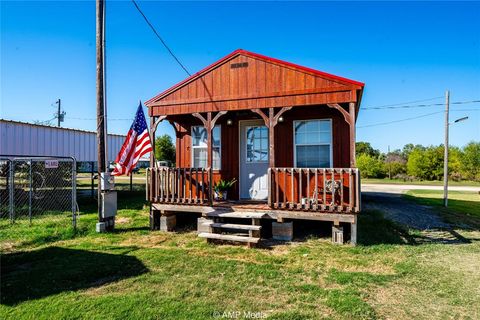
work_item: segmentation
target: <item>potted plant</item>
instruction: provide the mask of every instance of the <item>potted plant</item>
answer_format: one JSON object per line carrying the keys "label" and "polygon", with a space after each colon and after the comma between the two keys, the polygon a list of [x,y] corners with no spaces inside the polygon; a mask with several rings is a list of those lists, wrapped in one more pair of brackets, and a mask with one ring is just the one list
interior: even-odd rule
{"label": "potted plant", "polygon": [[217,200],[221,200],[223,201],[227,199],[227,193],[228,189],[232,187],[236,182],[236,181],[235,177],[234,179],[228,181],[222,179],[219,181],[214,185],[215,199]]}

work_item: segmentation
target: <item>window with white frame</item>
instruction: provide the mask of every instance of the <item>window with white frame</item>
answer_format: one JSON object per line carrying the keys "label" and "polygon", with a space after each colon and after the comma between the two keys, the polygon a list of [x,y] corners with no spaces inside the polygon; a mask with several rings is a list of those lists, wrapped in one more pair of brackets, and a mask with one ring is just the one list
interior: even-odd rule
{"label": "window with white frame", "polygon": [[332,121],[329,119],[325,120],[308,120],[294,121],[294,142],[295,166],[301,168],[328,168],[332,166],[332,161],[331,157],[332,151]]}
{"label": "window with white frame", "polygon": [[[192,160],[193,167],[198,168],[207,168],[207,154],[208,150],[207,143],[208,136],[207,131],[204,126],[193,126],[191,135],[192,137]],[[213,128],[212,142],[213,164],[213,169],[217,170],[221,168],[221,127],[218,125]]]}

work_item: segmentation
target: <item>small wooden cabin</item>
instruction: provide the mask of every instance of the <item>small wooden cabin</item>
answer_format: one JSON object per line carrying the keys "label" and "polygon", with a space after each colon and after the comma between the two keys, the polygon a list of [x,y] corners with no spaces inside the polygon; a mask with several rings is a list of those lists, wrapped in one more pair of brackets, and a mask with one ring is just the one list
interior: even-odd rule
{"label": "small wooden cabin", "polygon": [[[294,219],[333,221],[334,237],[342,243],[344,226],[351,243],[356,243],[356,216],[360,211],[360,178],[355,162],[355,124],[364,87],[363,83],[243,50],[237,50],[146,102],[151,120],[151,133],[154,138],[159,122],[168,120],[176,129],[176,168],[158,167],[152,157],[147,173],[147,197],[151,204],[151,227],[169,231],[175,226],[175,214],[179,212],[201,213],[204,217],[199,219],[200,237],[256,243],[260,237],[262,219],[272,219],[273,238],[291,238],[291,226]],[[228,191],[228,199],[221,201],[215,198],[214,186],[221,180],[238,180]],[[225,233],[236,230],[234,235]]]}

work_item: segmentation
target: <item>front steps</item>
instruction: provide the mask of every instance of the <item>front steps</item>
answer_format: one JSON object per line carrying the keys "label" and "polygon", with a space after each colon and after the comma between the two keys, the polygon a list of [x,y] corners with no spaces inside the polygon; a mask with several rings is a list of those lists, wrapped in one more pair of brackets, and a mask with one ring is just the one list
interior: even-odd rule
{"label": "front steps", "polygon": [[260,219],[249,217],[241,217],[235,216],[236,220],[250,220],[252,224],[228,223],[224,223],[223,221],[225,217],[213,216],[206,219],[201,217],[198,222],[199,237],[206,238],[208,242],[214,240],[218,241],[237,242],[245,243],[250,247],[255,246],[260,240],[260,231],[261,233]]}

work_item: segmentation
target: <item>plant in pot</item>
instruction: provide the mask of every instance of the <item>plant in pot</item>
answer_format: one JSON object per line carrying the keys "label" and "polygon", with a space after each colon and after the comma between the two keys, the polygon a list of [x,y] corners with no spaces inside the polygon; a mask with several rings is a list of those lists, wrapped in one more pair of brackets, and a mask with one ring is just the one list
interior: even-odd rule
{"label": "plant in pot", "polygon": [[235,178],[231,180],[224,180],[222,179],[215,184],[214,186],[215,198],[216,200],[220,200],[222,201],[227,200],[227,191],[236,183],[236,179]]}

